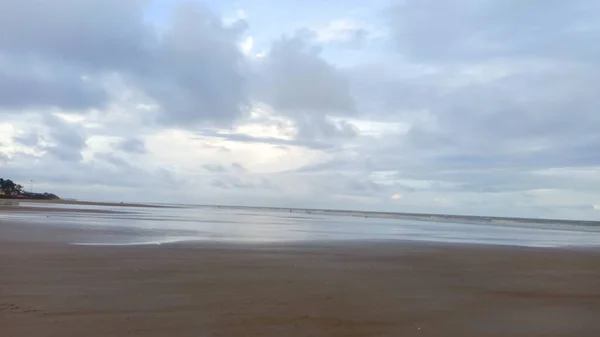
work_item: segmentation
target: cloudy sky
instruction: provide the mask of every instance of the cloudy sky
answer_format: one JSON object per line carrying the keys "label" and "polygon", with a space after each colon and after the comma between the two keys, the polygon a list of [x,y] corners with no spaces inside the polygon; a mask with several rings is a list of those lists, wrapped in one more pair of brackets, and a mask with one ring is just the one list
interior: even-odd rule
{"label": "cloudy sky", "polygon": [[600,20],[600,3],[596,0],[344,0],[306,0],[302,1],[252,0],[187,1],[163,0],[1,0],[0,5],[0,135],[0,176],[11,178],[36,191],[52,191],[63,197],[95,200],[172,202],[381,210],[388,211],[600,219]]}

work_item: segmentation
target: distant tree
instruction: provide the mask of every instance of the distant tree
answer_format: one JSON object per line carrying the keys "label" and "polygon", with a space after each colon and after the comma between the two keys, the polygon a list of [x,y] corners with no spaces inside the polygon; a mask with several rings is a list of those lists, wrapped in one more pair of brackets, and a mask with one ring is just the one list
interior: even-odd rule
{"label": "distant tree", "polygon": [[18,196],[22,194],[23,194],[23,186],[15,183],[12,181],[13,180],[0,178],[0,196],[7,196],[11,197]]}

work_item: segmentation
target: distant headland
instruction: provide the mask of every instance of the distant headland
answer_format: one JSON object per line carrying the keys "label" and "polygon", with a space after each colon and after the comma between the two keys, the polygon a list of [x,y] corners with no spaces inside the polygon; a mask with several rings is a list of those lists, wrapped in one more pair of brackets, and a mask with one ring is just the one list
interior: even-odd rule
{"label": "distant headland", "polygon": [[0,178],[0,198],[5,199],[25,199],[48,200],[60,200],[60,197],[52,193],[34,193],[30,190],[29,192],[25,191],[22,185],[16,183],[9,179]]}

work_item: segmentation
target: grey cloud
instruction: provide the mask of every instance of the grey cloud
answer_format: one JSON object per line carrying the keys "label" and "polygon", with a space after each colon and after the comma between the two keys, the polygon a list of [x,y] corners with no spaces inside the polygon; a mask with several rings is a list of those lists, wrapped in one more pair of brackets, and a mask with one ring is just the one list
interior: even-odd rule
{"label": "grey cloud", "polygon": [[27,107],[57,107],[63,109],[82,110],[106,106],[112,98],[102,78],[116,73],[126,84],[140,91],[161,106],[157,121],[161,125],[192,128],[200,124],[226,126],[248,113],[251,100],[264,101],[282,114],[293,119],[303,139],[351,138],[356,136],[356,131],[350,124],[331,120],[329,116],[343,116],[356,113],[356,109],[345,74],[323,58],[311,32],[303,31],[276,41],[265,58],[254,64],[248,64],[237,45],[247,25],[243,19],[228,25],[201,5],[191,2],[181,2],[160,32],[144,20],[147,1],[59,0],[50,2],[6,0],[0,4],[0,30],[15,32],[0,37],[0,55],[12,55],[10,69],[0,66],[0,90],[0,102],[16,109]]}
{"label": "grey cloud", "polygon": [[432,179],[442,183],[429,188],[437,191],[462,192],[493,193],[520,192],[543,189],[571,190],[584,191],[594,193],[596,188],[591,185],[589,180],[572,177],[560,177],[553,175],[544,175],[535,170],[522,170],[507,168],[487,168],[483,169],[471,168],[462,170],[440,169],[428,171],[422,173],[414,172],[401,175],[405,179]]}
{"label": "grey cloud", "polygon": [[115,167],[123,169],[124,168],[130,168],[130,164],[124,159],[113,153],[108,153],[102,152],[104,153],[96,153],[94,154],[94,158],[99,161],[105,163],[107,163]]}
{"label": "grey cloud", "polygon": [[103,89],[89,82],[83,80],[71,68],[45,64],[39,60],[25,57],[2,57],[2,51],[0,46],[0,107],[10,110],[14,109],[48,107],[60,107],[64,109],[83,109],[93,107],[103,107],[108,98]]}
{"label": "grey cloud", "polygon": [[560,57],[593,60],[600,56],[600,47],[594,42],[600,25],[596,19],[600,12],[600,4],[593,0],[555,1],[536,0],[528,1],[514,1],[496,0],[486,1],[470,0],[448,1],[424,0],[407,0],[388,11],[388,15],[394,36],[400,52],[417,59],[464,62],[469,60],[493,57],[501,55],[525,55],[541,57],[551,54]]}
{"label": "grey cloud", "polygon": [[[503,150],[487,147],[479,148],[459,143],[427,145],[421,144],[417,147],[399,136],[381,141],[367,148],[359,148],[356,153],[346,152],[334,154],[331,160],[305,167],[296,172],[307,172],[312,175],[334,173],[365,176],[373,172],[397,173],[381,180],[387,184],[393,184],[394,188],[407,192],[425,190],[458,193],[466,192],[491,193],[517,192],[539,189],[555,189],[585,191],[592,192],[596,190],[599,182],[585,177],[578,178],[570,175],[557,176],[552,174],[543,174],[543,172],[555,170],[588,170],[592,172],[600,166],[600,159],[597,154],[600,149],[600,138],[593,141],[584,138],[580,144],[557,143],[553,146],[538,150],[521,151],[507,147]],[[496,139],[499,148],[503,146],[502,140]],[[410,182],[418,182],[415,186]]]}
{"label": "grey cloud", "polygon": [[347,187],[352,191],[356,193],[366,194],[367,193],[378,193],[384,190],[380,185],[369,180],[364,180],[351,180],[347,182]]}
{"label": "grey cloud", "polygon": [[0,48],[27,55],[29,54],[49,58],[55,61],[78,64],[86,68],[110,70],[128,68],[136,64],[143,64],[148,53],[145,44],[152,45],[150,30],[144,23],[143,16],[147,1],[141,0],[122,1],[118,0],[57,0],[49,1],[27,0],[3,0],[0,4],[0,30],[13,33],[0,35]]}
{"label": "grey cloud", "polygon": [[[190,129],[205,137],[242,142],[268,144],[281,148],[299,146],[323,151],[331,160],[280,175],[281,181],[291,176],[315,194],[385,197],[397,192],[449,193],[459,198],[462,193],[487,194],[519,193],[542,188],[593,192],[598,180],[587,177],[558,176],[539,172],[585,169],[595,173],[600,164],[600,115],[596,111],[600,101],[596,88],[600,87],[598,3],[592,0],[561,1],[463,0],[451,1],[409,0],[389,11],[392,37],[398,48],[396,55],[381,55],[386,62],[341,69],[328,62],[308,31],[275,41],[270,53],[248,65],[236,45],[247,25],[241,20],[229,26],[200,6],[189,2],[157,32],[145,19],[146,1],[88,0],[57,0],[53,1],[7,0],[0,2],[0,30],[14,32],[0,36],[0,108],[19,112],[27,108],[54,107],[76,111],[105,106],[112,99],[101,80],[111,73],[161,106],[158,123],[150,127],[172,126]],[[20,154],[11,157],[2,170],[24,178],[23,170],[38,172],[38,179],[79,185],[144,186],[150,181],[175,181],[170,171],[148,171],[124,160],[124,154],[96,153],[90,163],[81,163],[81,152],[86,149],[86,136],[80,125],[49,117],[41,132],[15,137],[16,142],[47,152],[40,160]],[[292,140],[216,131],[204,123],[227,127],[247,113],[249,103],[258,101],[273,107],[278,114],[292,121],[299,134]],[[219,179],[207,182],[215,187],[253,194],[252,189],[278,189],[272,180],[254,176],[236,164],[204,167]],[[343,120],[352,117],[405,124],[410,131],[389,135],[361,136],[353,124]],[[134,137],[117,144],[117,148],[128,153],[145,153],[144,141]],[[424,187],[414,187],[405,181],[422,182]],[[112,130],[110,136],[123,136],[125,132]],[[43,147],[42,137],[56,146]],[[387,178],[373,179],[382,170]],[[208,143],[202,146],[228,151]],[[315,197],[314,204],[324,201]]]}
{"label": "grey cloud", "polygon": [[148,52],[143,45],[152,37],[149,30],[142,22],[144,1],[92,0],[60,0],[48,1],[26,0],[5,0],[0,3],[0,30],[11,34],[0,34],[0,55],[4,55],[0,64],[0,94],[2,105],[14,108],[25,107],[56,106],[69,109],[80,109],[103,106],[108,100],[106,92],[92,83],[82,81],[80,76],[101,71],[111,71],[127,69],[146,63]]}
{"label": "grey cloud", "polygon": [[434,158],[435,164],[449,168],[456,169],[462,169],[471,168],[475,169],[490,168],[500,168],[516,170],[527,169],[568,168],[576,167],[583,168],[591,168],[600,166],[600,157],[596,155],[600,147],[600,136],[594,141],[586,141],[583,145],[571,144],[557,144],[551,147],[533,150],[522,153],[512,153],[507,151],[486,153],[478,152],[469,153],[465,152],[461,154],[457,151],[453,154],[440,154]]}
{"label": "grey cloud", "polygon": [[231,26],[224,26],[220,19],[200,6],[189,3],[179,8],[173,19],[171,26],[161,39],[161,48],[157,54],[157,63],[153,66],[155,71],[148,76],[142,76],[140,84],[147,93],[161,103],[165,112],[162,116],[162,122],[183,126],[200,121],[209,121],[222,124],[229,124],[245,112],[247,105],[246,93],[244,88],[245,80],[242,74],[243,57],[237,45],[239,34],[245,30],[245,22],[239,21]]}
{"label": "grey cloud", "polygon": [[[352,157],[343,153],[329,162],[306,169],[324,171],[343,168],[348,171],[399,171],[398,179],[429,181],[432,189],[449,189],[455,192],[511,192],[530,189],[549,188],[590,190],[590,182],[561,179],[537,174],[539,170],[557,169],[598,168],[600,145],[597,131],[600,127],[600,116],[596,110],[600,103],[596,88],[600,85],[599,62],[593,58],[597,44],[584,45],[585,40],[591,41],[600,38],[598,23],[587,20],[599,9],[592,1],[555,2],[467,1],[455,2],[409,1],[398,7],[392,24],[402,52],[419,63],[398,63],[363,66],[348,70],[358,106],[369,116],[377,115],[380,119],[401,122],[410,127],[409,132],[383,137]],[[540,17],[531,18],[531,23],[539,26],[540,31],[526,32],[531,27],[527,19],[535,10],[539,10]],[[554,20],[551,16],[562,16],[554,27],[548,27]],[[455,25],[445,24],[449,20],[456,20]],[[502,32],[493,33],[503,25]],[[579,10],[588,5],[587,12]]]}
{"label": "grey cloud", "polygon": [[233,171],[241,173],[246,172],[247,172],[247,169],[242,165],[238,163],[232,163],[231,166]]}
{"label": "grey cloud", "polygon": [[140,139],[136,138],[127,138],[129,139],[125,139],[118,143],[117,147],[121,150],[126,152],[129,153],[140,154],[144,154],[147,152],[144,141]]}
{"label": "grey cloud", "polygon": [[290,37],[284,37],[273,43],[270,53],[257,65],[257,71],[253,74],[254,80],[252,84],[253,94],[256,98],[269,104],[280,114],[290,117],[299,131],[298,138],[324,140],[356,137],[357,132],[350,124],[342,122],[335,122],[329,117],[334,116],[348,116],[356,114],[356,106],[350,90],[350,86],[346,73],[329,63],[320,55],[321,47],[314,43],[314,33],[307,30],[300,30]]}
{"label": "grey cloud", "polygon": [[268,179],[264,177],[242,177],[244,178],[233,176],[225,176],[218,179],[214,179],[210,184],[211,186],[220,188],[225,189],[266,189],[270,190],[277,189],[277,186]]}
{"label": "grey cloud", "polygon": [[301,139],[326,140],[345,139],[353,138],[358,136],[358,129],[353,125],[345,121],[334,121],[330,119],[316,116],[317,117],[310,117],[302,116],[297,118],[296,123],[298,130],[298,138]]}
{"label": "grey cloud", "polygon": [[382,182],[374,181],[373,178],[367,177],[363,177],[360,175],[351,175],[347,177],[346,186],[350,194],[378,196],[389,197],[391,194],[400,192],[403,193],[412,193],[418,191],[416,189],[397,182],[388,182],[390,181]]}
{"label": "grey cloud", "polygon": [[248,172],[245,167],[241,164],[237,163],[232,163],[231,165],[225,166],[224,166],[220,164],[205,164],[201,167],[208,171],[214,173],[234,173],[243,174]]}
{"label": "grey cloud", "polygon": [[302,186],[311,190],[315,193],[323,193],[325,190],[329,198],[340,196],[358,197],[379,198],[381,197],[388,198],[391,194],[399,191],[399,187],[390,184],[384,185],[377,182],[365,175],[364,172],[337,170],[321,170],[308,172],[294,171],[284,173],[279,178],[281,179],[301,182]]}
{"label": "grey cloud", "polygon": [[[558,73],[554,75],[529,73],[495,81],[490,83],[466,86],[423,103],[423,109],[429,109],[431,122],[415,123],[405,139],[412,145],[424,151],[435,151],[441,154],[477,154],[488,158],[495,156],[497,162],[504,158],[508,162],[524,162],[529,161],[529,165],[555,165],[576,165],[575,156],[590,158],[597,149],[597,129],[600,124],[600,119],[595,108],[600,102],[600,98],[590,89],[599,84],[596,76],[600,74],[597,70],[585,69],[566,74]],[[573,150],[580,152],[577,156]]]}
{"label": "grey cloud", "polygon": [[[46,115],[43,119],[44,126],[41,130],[33,131],[18,135],[13,138],[14,141],[31,148],[36,148],[44,152],[43,161],[52,161],[56,159],[72,163],[81,161],[82,157],[81,153],[87,146],[87,135],[82,132],[80,125],[68,123],[60,118],[52,115]],[[93,158],[118,167],[129,167],[129,163],[117,155],[112,153],[95,153]],[[132,138],[119,143],[118,146],[124,146],[131,151],[139,150],[137,140]],[[51,145],[44,144],[47,142],[51,143]],[[32,156],[29,160],[35,160]]]}
{"label": "grey cloud", "polygon": [[366,42],[367,38],[369,37],[370,33],[368,30],[362,28],[358,28],[353,30],[352,31],[348,39],[342,43],[343,46],[347,46],[351,48],[359,48],[363,47]]}
{"label": "grey cloud", "polygon": [[[64,0],[49,1],[19,0],[7,0],[0,3],[0,30],[13,33],[0,36],[0,54],[27,56],[19,63],[19,70],[47,65],[45,75],[23,71],[9,74],[0,70],[0,86],[19,89],[14,96],[4,98],[13,106],[47,105],[63,108],[84,108],[102,106],[108,99],[105,91],[82,82],[79,76],[117,73],[161,105],[160,123],[186,127],[204,122],[228,125],[245,112],[246,100],[242,70],[243,58],[237,46],[239,35],[246,28],[243,21],[225,27],[221,21],[198,4],[187,2],[182,4],[168,23],[166,30],[157,36],[154,28],[145,22],[146,1]],[[15,91],[1,91],[6,95]]]}
{"label": "grey cloud", "polygon": [[327,114],[342,115],[354,114],[355,110],[354,102],[349,90],[349,85],[344,73],[323,59],[320,55],[320,48],[310,41],[313,33],[302,31],[291,37],[285,37],[273,44],[270,52],[264,61],[260,80],[259,96],[272,105],[278,112],[294,115],[313,115],[322,116]]}
{"label": "grey cloud", "polygon": [[224,189],[229,189],[231,188],[229,184],[220,179],[215,179],[210,182],[210,184],[211,186]]}
{"label": "grey cloud", "polygon": [[359,115],[384,119],[393,113],[395,118],[411,119],[414,110],[423,109],[423,104],[435,99],[442,90],[437,84],[440,78],[432,75],[424,74],[422,67],[418,66],[411,67],[410,65],[403,67],[398,67],[394,64],[384,63],[366,63],[345,70],[350,82],[352,94],[355,98]]}
{"label": "grey cloud", "polygon": [[17,181],[28,181],[32,179],[38,182],[57,186],[51,190],[62,197],[61,189],[78,186],[86,190],[92,186],[102,186],[112,188],[139,188],[148,186],[148,182],[152,182],[153,189],[164,187],[166,189],[181,185],[181,181],[175,177],[171,171],[163,168],[149,169],[129,164],[113,154],[109,153],[96,153],[90,162],[79,162],[65,161],[55,156],[46,156],[41,160],[33,160],[29,154],[17,154],[3,169],[3,173]]}
{"label": "grey cloud", "polygon": [[228,171],[223,165],[217,164],[205,164],[201,166],[206,170],[210,172],[217,173],[223,173]]}
{"label": "grey cloud", "polygon": [[20,135],[14,137],[13,140],[18,143],[29,147],[36,147],[38,144],[40,140],[40,136],[38,133],[34,132],[24,134]]}
{"label": "grey cloud", "polygon": [[82,158],[79,148],[74,147],[62,146],[52,146],[44,149],[47,153],[65,161],[69,161],[73,162],[80,161]]}
{"label": "grey cloud", "polygon": [[256,137],[245,134],[237,133],[220,133],[210,129],[201,129],[200,133],[204,136],[239,142],[259,143],[275,145],[298,146],[316,149],[328,149],[334,147],[335,143],[322,140],[302,139],[292,140],[270,137]]}
{"label": "grey cloud", "polygon": [[328,160],[314,164],[310,164],[287,172],[288,173],[311,173],[335,171],[342,172],[345,170],[348,170],[356,172],[367,173],[364,169],[361,164],[364,158],[362,156],[358,158],[356,157],[351,157],[344,154],[334,156]]}
{"label": "grey cloud", "polygon": [[49,129],[49,137],[54,143],[54,145],[44,147],[43,150],[47,153],[61,160],[71,162],[78,162],[83,158],[81,152],[87,147],[86,142],[86,137],[76,125],[72,125],[58,118],[51,115],[45,115],[45,124]]}

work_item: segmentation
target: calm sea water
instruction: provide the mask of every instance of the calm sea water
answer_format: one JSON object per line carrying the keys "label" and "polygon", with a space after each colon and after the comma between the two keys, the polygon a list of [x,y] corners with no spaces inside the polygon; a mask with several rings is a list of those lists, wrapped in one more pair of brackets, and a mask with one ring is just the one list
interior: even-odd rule
{"label": "calm sea water", "polygon": [[[16,212],[0,213],[0,218],[12,218],[47,226],[65,226],[91,230],[89,235],[70,243],[77,244],[119,245],[144,244],[157,244],[184,241],[242,242],[281,242],[365,240],[374,241],[398,240],[458,243],[492,244],[539,247],[585,247],[600,246],[600,228],[545,224],[521,224],[512,222],[474,223],[440,222],[353,216],[349,214],[326,214],[296,210],[273,210],[242,208],[223,208],[202,206],[178,208],[151,208],[23,203],[23,206],[80,209],[91,209],[115,211],[120,213],[36,212]],[[106,235],[100,236],[91,234],[101,229]]]}

